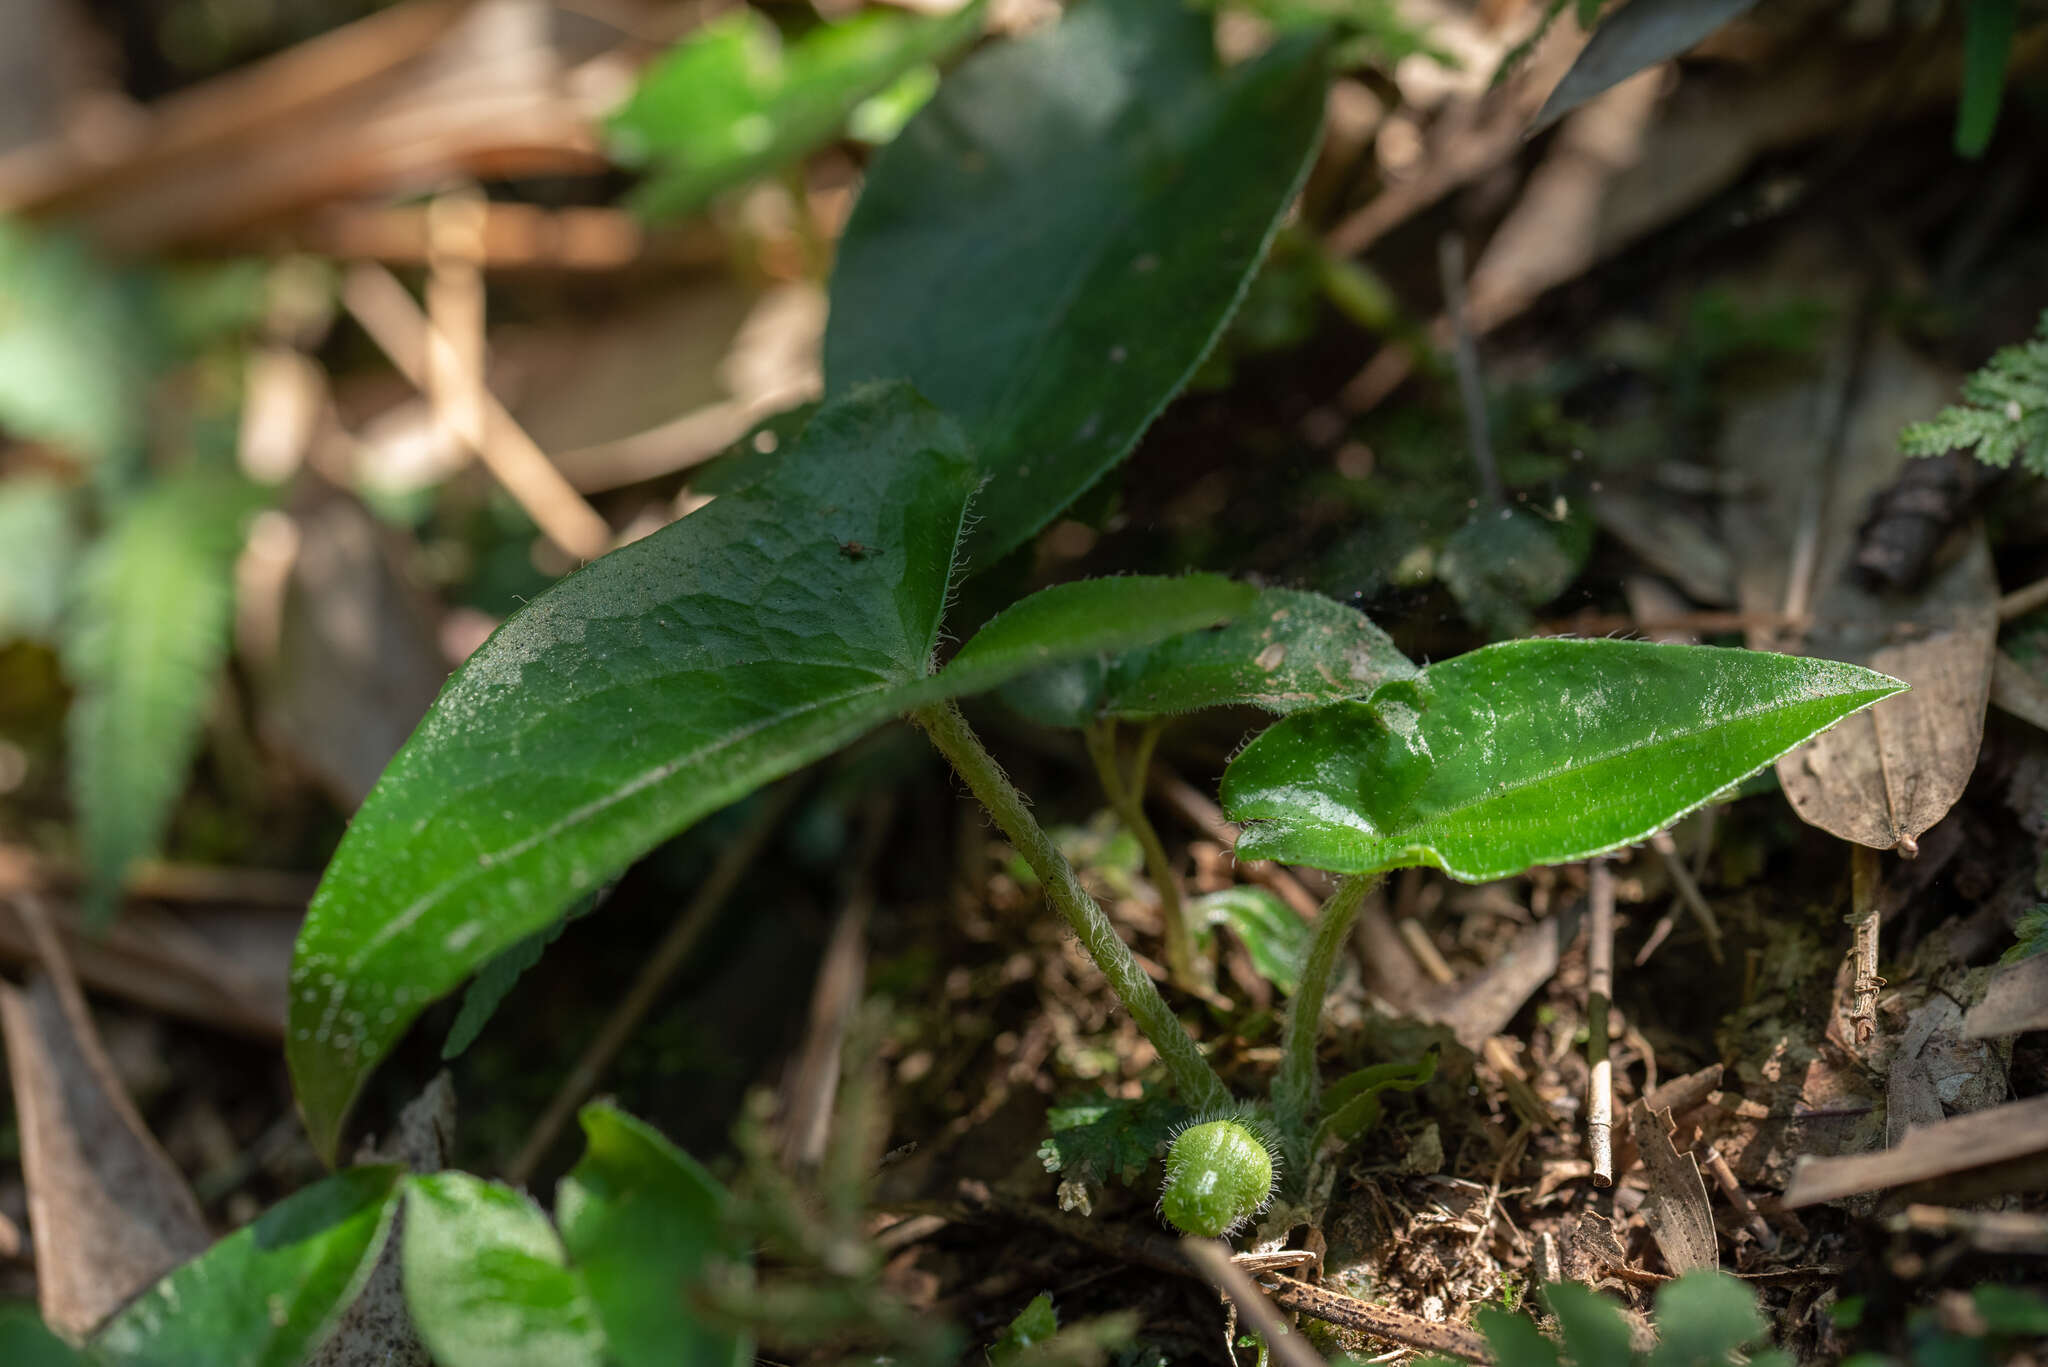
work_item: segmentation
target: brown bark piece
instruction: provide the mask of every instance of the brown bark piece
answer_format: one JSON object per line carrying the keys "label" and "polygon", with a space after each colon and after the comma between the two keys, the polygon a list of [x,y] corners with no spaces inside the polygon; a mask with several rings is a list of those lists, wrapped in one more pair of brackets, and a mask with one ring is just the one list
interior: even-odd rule
{"label": "brown bark piece", "polygon": [[1673,1120],[1669,1111],[1655,1112],[1640,1098],[1629,1106],[1630,1127],[1650,1181],[1642,1213],[1667,1263],[1676,1274],[1719,1266],[1719,1250],[1708,1196],[1695,1159],[1690,1153],[1679,1153],[1672,1141]]}
{"label": "brown bark piece", "polygon": [[122,1090],[75,992],[64,992],[47,976],[38,974],[24,990],[0,982],[0,1017],[21,1137],[22,1162],[36,1256],[40,1309],[50,1327],[74,1339],[82,1338],[169,1271],[208,1248],[210,1238],[197,1200]]}
{"label": "brown bark piece", "polygon": [[2027,1031],[2048,1029],[2048,955],[2037,955],[2000,967],[1992,976],[1982,1000],[1970,1010],[1963,1023],[1964,1037],[1971,1039],[1987,1039],[2018,1034]]}
{"label": "brown bark piece", "polygon": [[1898,1189],[1903,1199],[1958,1202],[2038,1186],[2048,1172],[2048,1094],[1912,1129],[1898,1146],[1873,1153],[1802,1159],[1783,1200],[1785,1207],[1795,1208],[1873,1191]]}

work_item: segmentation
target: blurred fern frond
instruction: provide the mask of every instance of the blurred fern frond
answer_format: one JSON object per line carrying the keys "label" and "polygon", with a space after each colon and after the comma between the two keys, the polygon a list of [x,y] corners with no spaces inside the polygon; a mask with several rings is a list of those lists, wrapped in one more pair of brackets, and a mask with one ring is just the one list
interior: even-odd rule
{"label": "blurred fern frond", "polygon": [[155,849],[184,780],[207,698],[229,644],[233,601],[233,565],[244,521],[258,498],[252,487],[209,476],[180,476],[163,480],[127,504],[83,564],[62,651],[66,671],[78,691],[69,716],[70,769],[88,874],[87,917],[100,925],[111,919],[122,879],[134,862]]}
{"label": "blurred fern frond", "polygon": [[57,630],[77,560],[78,540],[72,495],[54,481],[32,476],[16,477],[0,487],[0,645],[16,639],[51,640]]}
{"label": "blurred fern frond", "polygon": [[1927,457],[1956,449],[1973,449],[1980,462],[1999,468],[2009,467],[2017,456],[2027,470],[2048,476],[2048,312],[2044,312],[2035,339],[2001,349],[1964,383],[1962,404],[1948,407],[1931,420],[1906,427],[1901,434],[1901,445],[1908,454]]}

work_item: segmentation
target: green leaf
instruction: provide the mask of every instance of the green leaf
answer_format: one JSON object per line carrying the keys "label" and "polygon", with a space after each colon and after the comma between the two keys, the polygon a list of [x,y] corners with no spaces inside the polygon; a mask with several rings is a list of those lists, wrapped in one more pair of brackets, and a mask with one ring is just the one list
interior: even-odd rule
{"label": "green leaf", "polygon": [[1284,994],[1292,995],[1298,986],[1300,966],[1312,933],[1312,926],[1288,904],[1267,888],[1239,885],[1194,898],[1188,908],[1197,926],[1228,926],[1244,944],[1255,970]]}
{"label": "green leaf", "polygon": [[233,607],[233,566],[245,519],[261,497],[251,486],[195,475],[165,479],[129,503],[90,554],[80,573],[80,592],[62,650],[66,670],[78,691],[69,716],[72,779],[90,877],[89,910],[102,924],[113,915],[120,883],[134,861],[154,851],[184,781],[209,696],[228,649]]}
{"label": "green leaf", "polygon": [[2048,1300],[2030,1290],[1994,1283],[1982,1283],[1972,1290],[1972,1303],[1990,1335],[2032,1337],[2048,1336]]}
{"label": "green leaf", "polygon": [[1256,738],[1227,769],[1221,795],[1230,819],[1246,824],[1238,855],[1360,874],[1421,863],[1473,882],[1508,876],[1534,865],[1574,861],[1643,840],[1843,717],[1905,688],[1898,681],[1857,666],[1760,652],[1639,642],[1538,639],[1503,642],[1431,666],[1417,679],[1387,683],[1366,702],[1342,702],[1284,719]]}
{"label": "green leaf", "polygon": [[1376,1126],[1384,1110],[1380,1095],[1387,1091],[1413,1091],[1433,1080],[1439,1059],[1433,1050],[1417,1061],[1377,1064],[1357,1071],[1326,1088],[1322,1097],[1325,1117],[1318,1129],[1317,1147],[1328,1141],[1347,1146]]}
{"label": "green leaf", "polygon": [[56,634],[71,587],[79,551],[72,496],[52,480],[32,476],[13,478],[0,488],[0,643],[19,638],[49,640]]}
{"label": "green leaf", "polygon": [[1560,1326],[1566,1353],[1576,1367],[1629,1367],[1633,1360],[1629,1330],[1617,1304],[1587,1287],[1572,1283],[1549,1283],[1543,1287],[1544,1298]]}
{"label": "green leaf", "polygon": [[654,175],[631,195],[632,206],[649,217],[671,217],[693,211],[721,191],[772,172],[839,135],[864,102],[891,90],[906,74],[941,58],[977,36],[983,25],[982,4],[973,2],[946,16],[923,17],[889,9],[871,9],[837,22],[822,23],[785,45],[775,25],[757,10],[743,8],[703,26],[649,67],[631,97],[607,122],[613,155],[627,165],[653,165]]}
{"label": "green leaf", "polygon": [[[1630,0],[1597,29],[1543,105],[1529,129],[1532,135],[1597,95],[1648,67],[1680,54],[1755,5],[1757,0]],[[1578,12],[1582,28],[1588,26],[1600,7],[1598,0],[1581,0]]]}
{"label": "green leaf", "polygon": [[1900,434],[1901,448],[1913,456],[1934,456],[1952,449],[1972,449],[1981,462],[2003,470],[2017,458],[2032,472],[2048,476],[2048,311],[2043,311],[2033,340],[2002,348],[1964,383],[1962,405],[1947,407],[1932,420],[1907,426]]}
{"label": "green leaf", "polygon": [[1690,1272],[1659,1288],[1655,1300],[1655,1320],[1660,1342],[1649,1358],[1647,1367],[1725,1367],[1732,1355],[1746,1345],[1766,1337],[1767,1327],[1757,1308],[1755,1294],[1745,1283],[1712,1270]]}
{"label": "green leaf", "polygon": [[85,1360],[79,1353],[47,1329],[34,1311],[25,1305],[0,1306],[0,1361],[11,1367],[81,1367]]}
{"label": "green leaf", "polygon": [[1558,1367],[1559,1359],[1557,1348],[1527,1316],[1491,1306],[1483,1306],[1474,1315],[1475,1326],[1483,1333],[1499,1367]]}
{"label": "green leaf", "polygon": [[611,1360],[627,1367],[731,1367],[753,1361],[753,1346],[745,1337],[710,1327],[690,1308],[689,1289],[714,1263],[745,1263],[748,1251],[723,1226],[727,1202],[725,1191],[692,1159],[643,1122],[601,1103],[585,1106],[579,1116],[587,1139],[586,1153],[557,1189],[557,1214],[563,1241],[603,1325]]}
{"label": "green leaf", "polygon": [[546,1215],[526,1195],[457,1171],[409,1178],[403,1237],[403,1278],[407,1304],[420,1334],[441,1367],[604,1367],[605,1339],[593,1301],[578,1274],[568,1267],[562,1244]]}
{"label": "green leaf", "polygon": [[77,239],[35,230],[0,216],[0,423],[14,436],[63,445],[79,455],[104,461],[131,458],[140,451],[145,430],[145,393],[156,358],[157,325],[141,289],[93,257]]}
{"label": "green leaf", "polygon": [[1038,1156],[1049,1173],[1061,1174],[1062,1208],[1085,1207],[1087,1190],[1115,1178],[1128,1185],[1137,1183],[1153,1155],[1166,1143],[1176,1125],[1189,1117],[1187,1109],[1163,1093],[1149,1093],[1134,1101],[1115,1100],[1099,1095],[1048,1110],[1049,1136],[1039,1145]]}
{"label": "green leaf", "polygon": [[1983,155],[1995,130],[2003,96],[2017,16],[2017,0],[1967,0],[1963,84],[1956,122],[1955,144],[1958,154],[1973,159]]}
{"label": "green leaf", "polygon": [[1437,562],[1437,575],[1458,601],[1468,620],[1496,638],[1524,634],[1533,623],[1529,610],[1553,599],[1573,582],[1591,545],[1583,534],[1590,527],[1556,526],[1533,514],[1513,509],[1478,514],[1447,539]]}
{"label": "green leaf", "polygon": [[296,1193],[164,1279],[117,1314],[93,1341],[96,1362],[154,1367],[295,1367],[314,1349],[338,1315],[354,1300],[379,1257],[395,1207],[401,1170],[393,1165],[349,1169]]}
{"label": "green leaf", "polygon": [[1027,1349],[1050,1340],[1058,1333],[1059,1325],[1050,1293],[1039,1293],[1009,1323],[1002,1334],[987,1350],[987,1361],[995,1367],[1015,1359]]}
{"label": "green leaf", "polygon": [[1088,0],[1047,31],[978,52],[947,77],[935,97],[876,159],[839,247],[824,354],[828,394],[873,378],[905,377],[963,423],[990,483],[979,499],[969,564],[981,569],[1026,539],[1124,457],[1167,400],[1183,386],[1227,320],[1303,177],[1319,136],[1325,81],[1321,41],[1313,35],[1285,36],[1261,57],[1225,71],[1214,56],[1210,19],[1174,0]]}
{"label": "green leaf", "polygon": [[288,1057],[309,1131],[323,1155],[334,1154],[345,1113],[363,1079],[424,1006],[662,840],[767,782],[834,751],[893,715],[933,700],[992,685],[1061,653],[1125,647],[1226,618],[1250,591],[1214,576],[1185,581],[1133,578],[1048,589],[990,623],[936,678],[929,671],[973,479],[956,427],[902,386],[873,386],[822,407],[792,451],[749,485],[566,578],[508,621],[458,673],[364,804],[313,899],[295,953]]}
{"label": "green leaf", "polygon": [[1221,706],[1254,706],[1282,714],[1344,698],[1369,695],[1382,681],[1414,675],[1416,668],[1378,627],[1357,610],[1317,594],[1292,590],[1264,589],[1228,626],[1173,636],[1152,647],[1122,653],[1107,661],[1084,661],[1034,673],[1004,688],[1004,699],[1041,724],[1080,727],[1102,717],[1139,720]]}

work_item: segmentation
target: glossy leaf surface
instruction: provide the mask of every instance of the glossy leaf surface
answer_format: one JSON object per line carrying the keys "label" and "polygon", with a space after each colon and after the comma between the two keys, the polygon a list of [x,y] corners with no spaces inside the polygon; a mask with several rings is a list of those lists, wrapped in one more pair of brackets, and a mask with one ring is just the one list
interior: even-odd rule
{"label": "glossy leaf surface", "polygon": [[402,1257],[406,1302],[421,1336],[442,1367],[601,1367],[606,1362],[604,1334],[581,1278],[567,1264],[562,1244],[544,1212],[522,1193],[463,1173],[445,1172],[408,1180]]}
{"label": "glossy leaf surface", "polygon": [[820,409],[795,449],[750,485],[570,576],[511,619],[456,675],[358,814],[313,901],[295,953],[289,1058],[310,1133],[331,1156],[347,1108],[365,1076],[423,1007],[662,840],[759,786],[837,749],[891,716],[940,697],[992,686],[1051,657],[1145,643],[1228,618],[1251,591],[1213,576],[1183,581],[1136,577],[1045,590],[989,624],[937,678],[928,673],[973,478],[955,427],[901,386],[876,386]]}
{"label": "glossy leaf surface", "polygon": [[1284,714],[1339,699],[1369,695],[1383,681],[1414,675],[1416,668],[1378,627],[1356,610],[1318,594],[1293,590],[1263,589],[1231,623],[1218,629],[1186,633],[1107,659],[1080,662],[1034,673],[1005,688],[1004,699],[1043,724],[1079,727],[1103,717],[1140,720],[1222,706],[1249,705]]}
{"label": "glossy leaf surface", "polygon": [[586,1153],[558,1188],[556,1213],[564,1242],[604,1326],[611,1360],[628,1367],[723,1367],[753,1360],[750,1341],[708,1326],[689,1308],[688,1287],[711,1262],[743,1262],[747,1253],[722,1230],[726,1194],[704,1170],[645,1123],[604,1104],[592,1104],[579,1114],[587,1141]]}
{"label": "glossy leaf surface", "polygon": [[1255,970],[1284,994],[1292,995],[1298,986],[1300,968],[1313,928],[1286,902],[1264,887],[1238,885],[1195,898],[1189,904],[1189,913],[1197,926],[1228,926],[1243,943]]}
{"label": "glossy leaf surface", "polygon": [[1089,0],[1047,31],[980,51],[947,76],[935,97],[876,159],[839,247],[824,355],[828,395],[869,379],[906,378],[964,425],[990,482],[979,498],[969,564],[978,569],[1026,539],[1123,457],[1196,366],[1229,316],[1302,178],[1319,134],[1325,82],[1320,43],[1311,36],[1286,36],[1259,58],[1225,71],[1215,57],[1209,16],[1173,0]]}
{"label": "glossy leaf surface", "polygon": [[902,76],[968,42],[983,26],[981,5],[971,3],[948,15],[928,17],[886,9],[867,10],[837,22],[821,23],[785,45],[774,24],[758,10],[739,8],[698,29],[649,67],[629,101],[607,121],[612,153],[628,165],[652,164],[654,172],[630,199],[643,214],[662,218],[691,212],[720,191],[769,173],[838,135],[863,101],[882,93]]}
{"label": "glossy leaf surface", "polygon": [[1361,874],[1419,863],[1470,882],[1504,877],[1534,865],[1574,861],[1644,839],[1821,730],[1903,687],[1895,680],[1857,666],[1757,652],[1624,641],[1523,640],[1501,643],[1431,666],[1417,678],[1382,685],[1370,701],[1339,703],[1285,719],[1256,738],[1227,769],[1221,795],[1230,819],[1245,824],[1238,855]]}
{"label": "glossy leaf surface", "polygon": [[173,1273],[117,1314],[95,1338],[91,1348],[96,1362],[154,1367],[294,1367],[315,1347],[326,1328],[354,1298],[379,1256],[395,1205],[400,1169],[383,1166],[350,1169],[302,1190]]}

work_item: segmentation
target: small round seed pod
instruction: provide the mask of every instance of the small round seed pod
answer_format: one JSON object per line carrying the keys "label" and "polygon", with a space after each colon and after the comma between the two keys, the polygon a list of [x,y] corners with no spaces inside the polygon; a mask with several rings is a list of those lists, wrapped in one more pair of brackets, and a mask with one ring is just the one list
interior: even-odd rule
{"label": "small round seed pod", "polygon": [[1242,1115],[1194,1121],[1177,1132],[1169,1148],[1160,1210],[1168,1222],[1185,1234],[1221,1239],[1237,1231],[1270,1203],[1277,1184],[1278,1160],[1261,1124]]}

